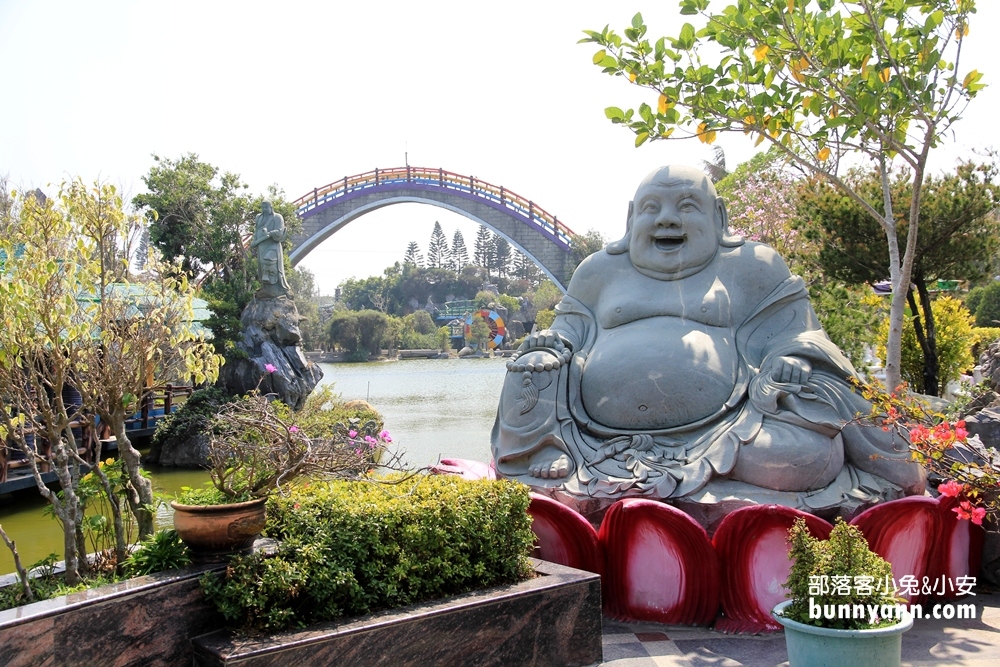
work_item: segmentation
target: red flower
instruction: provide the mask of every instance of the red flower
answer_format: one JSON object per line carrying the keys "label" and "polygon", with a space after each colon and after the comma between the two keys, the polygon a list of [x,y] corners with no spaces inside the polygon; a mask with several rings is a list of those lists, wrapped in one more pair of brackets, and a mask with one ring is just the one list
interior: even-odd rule
{"label": "red flower", "polygon": [[954,480],[950,480],[938,486],[938,491],[941,495],[949,497],[957,497],[962,492],[963,486],[955,481]]}
{"label": "red flower", "polygon": [[983,520],[986,514],[986,509],[982,507],[975,507],[971,512],[971,520],[974,524],[978,525],[982,525]]}

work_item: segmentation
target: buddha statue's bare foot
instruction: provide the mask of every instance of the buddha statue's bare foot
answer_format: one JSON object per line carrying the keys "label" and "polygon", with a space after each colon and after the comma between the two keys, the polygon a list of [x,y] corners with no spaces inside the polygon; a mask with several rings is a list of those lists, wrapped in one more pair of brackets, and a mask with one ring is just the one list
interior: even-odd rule
{"label": "buddha statue's bare foot", "polygon": [[559,451],[544,450],[535,456],[528,470],[529,475],[533,477],[545,479],[560,479],[568,476],[571,469],[571,465],[569,457],[563,453],[553,456]]}

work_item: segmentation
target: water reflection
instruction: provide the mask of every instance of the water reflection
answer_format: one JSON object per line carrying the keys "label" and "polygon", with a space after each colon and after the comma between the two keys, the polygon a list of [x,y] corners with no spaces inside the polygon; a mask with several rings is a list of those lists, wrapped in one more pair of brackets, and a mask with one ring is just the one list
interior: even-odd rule
{"label": "water reflection", "polygon": [[[456,457],[488,462],[490,455],[489,440],[505,372],[504,360],[490,359],[412,360],[355,364],[321,364],[324,374],[323,384],[333,383],[334,391],[346,399],[366,399],[384,415],[386,427],[405,454],[405,459],[412,468],[430,465],[442,457]],[[47,503],[38,495],[26,491],[0,501],[0,523],[17,544],[23,563],[27,566],[52,552],[62,554],[61,531],[55,519],[42,514]],[[157,467],[151,470],[155,490],[169,496],[176,494],[182,486],[199,486],[209,478],[202,470],[181,470]],[[8,550],[0,542],[0,574],[14,571],[13,560]],[[158,525],[170,525],[170,509],[160,507],[157,517]]]}

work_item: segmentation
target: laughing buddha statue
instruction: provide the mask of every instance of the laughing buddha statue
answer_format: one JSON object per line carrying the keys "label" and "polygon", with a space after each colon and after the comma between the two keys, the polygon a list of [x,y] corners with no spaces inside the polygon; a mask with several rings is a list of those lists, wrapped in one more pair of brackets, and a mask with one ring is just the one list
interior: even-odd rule
{"label": "laughing buddha statue", "polygon": [[770,247],[729,234],[726,206],[703,171],[690,167],[668,165],[643,179],[629,207],[626,236],[587,258],[576,271],[550,329],[529,336],[509,363],[491,440],[494,460],[499,475],[521,481],[542,492],[565,499],[613,499],[630,496],[712,503],[728,495],[761,502],[773,500],[813,511],[890,499],[925,491],[925,471],[910,459],[907,442],[853,421],[858,413],[868,414],[871,404],[853,391],[854,368],[824,333],[811,306],[804,283]]}

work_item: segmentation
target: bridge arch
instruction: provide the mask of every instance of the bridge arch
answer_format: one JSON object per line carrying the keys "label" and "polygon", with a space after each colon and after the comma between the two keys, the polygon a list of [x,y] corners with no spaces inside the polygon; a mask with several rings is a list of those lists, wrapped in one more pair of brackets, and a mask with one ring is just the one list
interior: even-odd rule
{"label": "bridge arch", "polygon": [[446,209],[484,225],[500,235],[539,266],[546,275],[565,291],[573,268],[571,246],[572,231],[552,215],[532,202],[500,186],[495,186],[472,176],[466,176],[442,170],[406,166],[401,168],[379,169],[354,176],[349,176],[316,189],[295,201],[303,229],[293,237],[289,257],[293,265],[302,260],[309,252],[344,226],[371,211],[397,203],[423,203]]}

